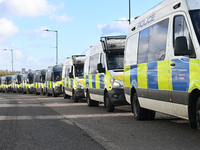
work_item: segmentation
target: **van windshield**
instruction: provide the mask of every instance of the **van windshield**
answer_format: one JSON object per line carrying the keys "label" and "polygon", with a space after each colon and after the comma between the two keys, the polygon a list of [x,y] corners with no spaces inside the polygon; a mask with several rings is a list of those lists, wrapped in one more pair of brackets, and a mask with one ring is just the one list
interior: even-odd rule
{"label": "van windshield", "polygon": [[33,77],[29,77],[29,84],[32,84],[33,82]]}
{"label": "van windshield", "polygon": [[21,78],[16,79],[18,80],[18,84],[21,84]]}
{"label": "van windshield", "polygon": [[76,65],[75,70],[75,77],[82,77],[83,75],[83,66],[85,65],[81,64],[83,65]]}
{"label": "van windshield", "polygon": [[7,80],[7,84],[11,84],[12,82],[11,83],[11,78],[10,78],[8,79]]}
{"label": "van windshield", "polygon": [[197,37],[200,44],[200,10],[193,10],[191,11],[190,12],[190,13],[192,21],[196,34]]}
{"label": "van windshield", "polygon": [[62,77],[62,72],[54,72],[54,81],[61,81]]}
{"label": "van windshield", "polygon": [[125,68],[124,67],[124,51],[120,52],[114,52],[108,53],[106,54],[107,60],[107,62],[108,70],[121,69]]}

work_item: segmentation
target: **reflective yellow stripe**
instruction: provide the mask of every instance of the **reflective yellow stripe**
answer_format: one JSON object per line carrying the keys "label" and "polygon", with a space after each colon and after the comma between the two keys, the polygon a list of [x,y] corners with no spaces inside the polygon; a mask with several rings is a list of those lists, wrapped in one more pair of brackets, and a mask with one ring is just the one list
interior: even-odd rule
{"label": "reflective yellow stripe", "polygon": [[143,63],[145,64],[138,64],[138,71],[137,75],[138,81],[138,88],[148,89],[146,88],[148,88],[147,81],[147,63]]}
{"label": "reflective yellow stripe", "polygon": [[200,89],[200,76],[198,71],[196,70],[200,70],[200,60],[196,59],[190,59],[189,70],[189,77],[190,83],[188,92],[190,93],[192,90],[196,89]]}
{"label": "reflective yellow stripe", "polygon": [[112,88],[111,84],[110,79],[112,79],[112,77],[108,71],[106,71],[106,74],[104,79],[105,85],[105,87],[109,90],[113,89]]}
{"label": "reflective yellow stripe", "polygon": [[88,80],[89,78],[89,88],[93,88],[92,83],[92,75],[89,75]]}
{"label": "reflective yellow stripe", "polygon": [[127,68],[128,72],[127,70],[124,74],[124,86],[127,87],[131,87],[130,79],[130,75],[131,69],[130,71],[130,66],[126,66],[125,68]]}
{"label": "reflective yellow stripe", "polygon": [[171,60],[168,60],[164,61],[160,61],[157,63],[158,77],[158,89],[161,90],[165,90],[172,91],[172,74],[171,65],[170,67]]}
{"label": "reflective yellow stripe", "polygon": [[98,73],[96,76],[95,74],[95,79],[96,89],[100,89],[100,77]]}

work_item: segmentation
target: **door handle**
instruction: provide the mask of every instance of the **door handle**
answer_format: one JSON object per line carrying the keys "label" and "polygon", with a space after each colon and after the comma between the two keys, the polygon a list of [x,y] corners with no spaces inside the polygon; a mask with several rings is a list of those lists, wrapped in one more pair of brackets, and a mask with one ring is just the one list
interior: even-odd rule
{"label": "door handle", "polygon": [[175,62],[172,61],[170,65],[172,66],[170,67],[175,67],[176,63],[175,65]]}

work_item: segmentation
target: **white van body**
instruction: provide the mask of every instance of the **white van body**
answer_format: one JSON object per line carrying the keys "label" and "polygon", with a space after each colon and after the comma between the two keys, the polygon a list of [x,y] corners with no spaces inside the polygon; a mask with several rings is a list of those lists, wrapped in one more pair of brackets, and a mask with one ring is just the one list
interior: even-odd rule
{"label": "white van body", "polygon": [[90,48],[86,53],[86,59],[84,67],[84,90],[86,97],[88,105],[89,106],[97,106],[100,102],[104,103],[104,104],[107,109],[107,111],[111,112],[114,111],[115,106],[118,106],[127,104],[126,100],[125,99],[123,85],[123,75],[124,69],[123,71],[124,62],[123,64],[124,58],[125,36],[110,36],[106,37],[101,37],[101,42],[91,47]]}
{"label": "white van body", "polygon": [[[189,120],[191,128],[196,128],[197,124],[200,124],[200,112],[198,112],[200,108],[198,100],[200,91],[200,78],[196,75],[200,73],[199,67],[200,65],[200,49],[199,45],[200,41],[200,0],[165,0],[132,22],[128,30],[125,53],[125,72],[124,76],[126,101],[132,105],[132,110],[136,119],[153,119],[155,116],[155,111],[161,112]],[[140,110],[150,117],[141,114]]]}
{"label": "white van body", "polygon": [[69,96],[75,101],[73,102],[78,102],[78,100],[84,98],[83,85],[83,70],[85,59],[85,55],[74,55],[72,56],[67,58],[64,63],[63,67],[62,76],[62,80],[63,94],[64,98],[67,98]]}

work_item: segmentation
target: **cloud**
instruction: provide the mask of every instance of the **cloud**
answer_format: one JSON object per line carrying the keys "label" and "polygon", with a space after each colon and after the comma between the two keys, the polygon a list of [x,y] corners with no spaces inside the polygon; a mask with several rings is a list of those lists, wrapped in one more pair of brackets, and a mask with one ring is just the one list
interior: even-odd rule
{"label": "cloud", "polygon": [[55,6],[48,4],[47,0],[1,0],[0,3],[0,13],[3,14],[9,14],[21,16],[28,16],[32,17],[44,15],[52,14],[52,12],[55,12],[57,8]]}
{"label": "cloud", "polygon": [[45,37],[43,38],[48,37],[52,37],[56,35],[52,34],[54,33],[43,31],[49,28],[47,27],[42,26],[38,29],[30,30],[29,31],[25,31],[25,35],[26,33],[31,41],[32,40],[36,38],[38,36]]}
{"label": "cloud", "polygon": [[50,19],[55,21],[58,22],[67,22],[73,20],[65,14],[59,16],[57,15],[52,15],[51,14]]}
{"label": "cloud", "polygon": [[9,38],[13,37],[14,36],[19,33],[19,28],[13,24],[14,23],[10,21],[5,18],[1,18],[3,19],[0,19],[0,42],[2,42]]}
{"label": "cloud", "polygon": [[99,25],[97,27],[98,31],[102,34],[101,35],[105,36],[105,35],[120,34],[127,34],[127,29],[128,31],[129,24],[127,20],[128,19],[124,17],[119,19],[118,20],[118,21],[113,22],[109,24]]}

